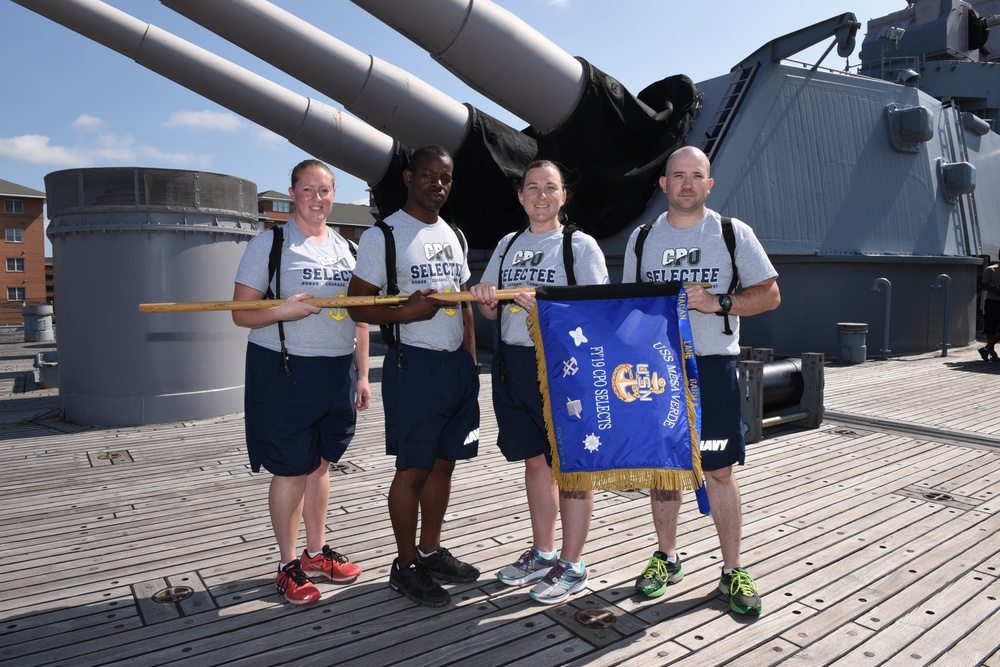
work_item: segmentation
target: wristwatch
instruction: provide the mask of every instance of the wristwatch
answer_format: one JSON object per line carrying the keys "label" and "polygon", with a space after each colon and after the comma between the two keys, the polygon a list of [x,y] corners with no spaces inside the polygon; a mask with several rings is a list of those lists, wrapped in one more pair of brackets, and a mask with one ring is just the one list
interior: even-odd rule
{"label": "wristwatch", "polygon": [[717,315],[724,316],[729,314],[733,304],[731,298],[728,294],[719,295],[719,302],[721,310]]}

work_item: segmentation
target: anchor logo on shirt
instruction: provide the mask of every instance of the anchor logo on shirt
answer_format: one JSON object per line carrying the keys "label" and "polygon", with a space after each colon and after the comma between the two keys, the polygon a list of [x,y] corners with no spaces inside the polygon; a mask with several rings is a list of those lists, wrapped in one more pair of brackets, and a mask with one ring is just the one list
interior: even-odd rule
{"label": "anchor logo on shirt", "polygon": [[[346,308],[342,307],[335,308],[330,308],[328,311],[329,317],[338,322],[348,317],[348,312]],[[346,292],[342,289],[337,295],[338,298],[346,296]]]}

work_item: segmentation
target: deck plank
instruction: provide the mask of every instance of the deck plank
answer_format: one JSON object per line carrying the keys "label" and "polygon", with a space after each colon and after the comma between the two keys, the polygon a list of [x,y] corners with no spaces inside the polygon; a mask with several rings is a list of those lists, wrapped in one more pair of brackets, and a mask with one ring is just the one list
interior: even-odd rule
{"label": "deck plank", "polygon": [[[531,545],[522,466],[506,462],[496,449],[488,376],[482,376],[481,455],[458,465],[443,539],[448,547],[483,570],[479,582],[449,586],[455,601],[444,609],[418,609],[385,583],[395,549],[385,505],[393,468],[383,449],[381,401],[360,416],[358,434],[332,480],[328,538],[365,569],[356,584],[318,583],[324,599],[300,609],[285,604],[273,589],[276,552],[266,507],[268,475],[249,473],[240,415],[153,426],[108,429],[60,424],[57,393],[32,388],[26,370],[0,376],[0,640],[0,663],[16,665],[372,665],[700,665],[736,662],[757,665],[1000,665],[1000,457],[999,364],[982,363],[974,346],[936,354],[825,368],[826,420],[818,429],[778,428],[748,448],[748,464],[738,471],[744,508],[744,560],[763,590],[764,613],[758,620],[735,617],[716,588],[721,563],[714,527],[688,500],[679,519],[685,579],[654,601],[635,596],[632,582],[656,546],[645,492],[598,492],[586,554],[590,590],[553,609],[529,600],[526,587],[506,588],[492,574]],[[577,610],[608,609],[618,620],[610,629],[592,630],[574,622]],[[187,585],[195,592],[189,600],[164,605],[150,600],[159,589]],[[0,363],[16,366],[31,362],[18,346],[0,341]],[[40,548],[58,547],[58,565],[34,567]]]}

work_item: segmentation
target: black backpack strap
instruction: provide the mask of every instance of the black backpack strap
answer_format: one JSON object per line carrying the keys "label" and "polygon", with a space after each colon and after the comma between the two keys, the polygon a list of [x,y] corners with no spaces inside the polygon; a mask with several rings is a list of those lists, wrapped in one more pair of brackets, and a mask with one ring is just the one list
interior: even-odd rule
{"label": "black backpack strap", "polygon": [[[501,317],[503,310],[503,306],[499,304],[495,321],[496,333],[496,340],[494,349],[494,353],[497,360],[499,372],[499,381],[502,385],[507,383],[506,365],[503,356],[503,349],[501,325]],[[498,291],[503,288],[503,265],[506,257],[516,239],[529,228],[526,224],[518,230],[511,238],[500,257],[499,264],[499,273],[496,287]]]}
{"label": "black backpack strap", "polygon": [[[392,228],[380,219],[375,224],[383,233],[385,241],[386,281],[386,295],[400,294],[397,278],[396,247]],[[395,346],[397,370],[402,371],[404,366],[401,348],[398,344],[399,338],[399,322],[380,325],[380,332],[384,343],[391,348]]]}
{"label": "black backpack strap", "polygon": [[466,238],[463,232],[454,224],[448,223],[456,235],[459,241],[463,251],[463,256],[467,261],[468,251],[468,246]]}
{"label": "black backpack strap", "polygon": [[641,267],[642,255],[645,242],[656,219],[652,218],[641,226],[635,242],[634,249],[636,257],[635,283],[642,282],[641,277]]}
{"label": "black backpack strap", "polygon": [[280,275],[280,261],[283,242],[283,230],[281,226],[275,225],[272,229],[272,243],[269,254],[268,261],[268,281],[267,288],[265,292],[265,299],[275,299],[275,293],[271,286],[273,280],[276,272]]}
{"label": "black backpack strap", "polygon": [[385,252],[387,283],[386,294],[398,294],[399,290],[396,271],[396,250],[392,228],[383,221],[379,220],[374,224],[382,231],[385,238]]}
{"label": "black backpack strap", "polygon": [[572,286],[577,284],[574,269],[574,258],[572,244],[572,237],[574,232],[579,229],[573,225],[565,225],[563,228],[563,259],[564,267],[567,277],[567,284]]}
{"label": "black backpack strap", "polygon": [[[272,229],[272,243],[269,254],[268,265],[268,283],[264,298],[269,299],[280,298],[281,257],[283,246],[283,228],[276,224]],[[282,361],[282,370],[287,377],[291,375],[288,353],[285,343],[285,335],[283,327],[283,321],[277,321]],[[270,287],[273,279],[275,286],[274,290]]]}
{"label": "black backpack strap", "polygon": [[[739,276],[735,256],[735,236],[731,217],[721,217],[722,232],[725,243],[730,256],[733,274],[727,294],[733,294],[739,282]],[[730,326],[729,314],[724,315],[724,333],[732,336],[733,332]]]}

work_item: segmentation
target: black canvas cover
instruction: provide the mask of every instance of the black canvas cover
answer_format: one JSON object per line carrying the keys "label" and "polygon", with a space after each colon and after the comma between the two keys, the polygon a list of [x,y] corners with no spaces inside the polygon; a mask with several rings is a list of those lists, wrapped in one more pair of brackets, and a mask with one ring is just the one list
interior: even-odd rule
{"label": "black canvas cover", "polygon": [[[464,143],[455,153],[454,185],[441,216],[463,230],[472,248],[493,249],[502,236],[523,226],[525,216],[516,196],[517,183],[524,167],[534,159],[550,159],[568,169],[567,185],[573,193],[565,209],[571,222],[598,239],[607,237],[633,222],[643,212],[670,153],[682,144],[700,107],[700,95],[691,79],[679,74],[654,83],[634,97],[617,81],[581,59],[588,76],[580,103],[570,117],[556,129],[541,135],[529,129],[520,132],[470,106],[472,124]],[[401,208],[407,199],[401,171],[408,166],[412,148],[400,145],[388,171],[373,188],[374,199],[382,218]]]}
{"label": "black canvas cover", "polygon": [[[504,234],[522,226],[524,214],[516,195],[515,185],[525,167],[537,153],[533,138],[470,106],[471,118],[470,129],[462,145],[454,154],[454,183],[448,201],[440,213],[442,217],[462,229],[472,248],[493,249]],[[402,178],[402,170],[408,167],[413,148],[400,145],[384,177],[372,187],[375,203],[382,218],[403,207],[406,201],[406,190]]]}
{"label": "black canvas cover", "polygon": [[582,100],[573,114],[555,130],[535,137],[538,145],[538,157],[558,162],[574,171],[573,195],[566,208],[570,220],[596,238],[605,238],[613,234],[642,214],[670,153],[681,145],[700,106],[700,96],[692,80],[683,74],[668,77],[649,86],[636,97],[631,94],[615,79],[580,58],[588,77]]}

